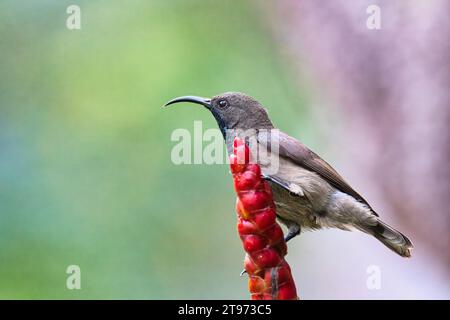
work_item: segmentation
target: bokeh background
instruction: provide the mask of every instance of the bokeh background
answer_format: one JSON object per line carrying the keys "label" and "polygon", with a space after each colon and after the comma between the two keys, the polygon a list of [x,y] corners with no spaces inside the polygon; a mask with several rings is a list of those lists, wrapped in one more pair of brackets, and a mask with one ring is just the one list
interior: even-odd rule
{"label": "bokeh background", "polygon": [[[248,298],[246,277],[239,277],[244,254],[235,230],[234,193],[227,165],[174,165],[169,156],[174,145],[169,136],[177,128],[193,129],[193,121],[202,120],[204,129],[217,127],[212,117],[200,107],[180,106],[163,111],[161,105],[173,97],[188,94],[210,96],[226,91],[243,91],[259,99],[267,108],[274,123],[288,133],[299,138],[335,166],[349,182],[367,198],[385,220],[412,237],[415,247],[412,259],[402,259],[363,234],[330,230],[306,233],[290,243],[288,257],[302,299],[369,299],[450,298],[450,213],[448,208],[450,192],[450,92],[450,50],[449,1],[410,1],[305,1],[177,1],[61,1],[0,1],[0,299],[233,299]],[[81,266],[81,290],[66,290],[66,267],[73,264]],[[67,8],[71,3],[81,6],[81,30],[66,29]],[[381,7],[381,30],[368,30],[366,8],[372,3]],[[369,290],[367,284],[369,266],[377,266],[381,273],[381,289]]]}

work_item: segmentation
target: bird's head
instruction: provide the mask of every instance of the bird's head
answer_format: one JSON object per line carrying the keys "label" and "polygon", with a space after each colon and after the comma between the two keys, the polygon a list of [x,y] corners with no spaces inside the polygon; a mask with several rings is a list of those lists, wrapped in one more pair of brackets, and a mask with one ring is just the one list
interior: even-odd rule
{"label": "bird's head", "polygon": [[183,96],[171,100],[164,106],[168,106],[176,103],[187,102],[199,104],[204,106],[212,113],[225,137],[226,130],[233,129],[247,130],[252,129],[272,129],[273,126],[264,107],[257,101],[253,98],[245,94],[236,92],[228,92],[210,98],[206,98],[195,96]]}

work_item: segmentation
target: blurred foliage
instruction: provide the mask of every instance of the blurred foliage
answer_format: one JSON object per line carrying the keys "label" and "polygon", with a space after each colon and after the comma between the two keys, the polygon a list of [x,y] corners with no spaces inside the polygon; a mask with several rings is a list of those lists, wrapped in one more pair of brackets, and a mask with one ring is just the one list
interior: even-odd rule
{"label": "blurred foliage", "polygon": [[[171,98],[186,94],[210,96],[226,91],[242,91],[254,96],[268,106],[273,120],[289,132],[307,124],[307,112],[301,108],[305,95],[294,90],[287,65],[279,58],[264,24],[264,17],[250,1],[11,1],[0,2],[0,298],[143,298],[247,298],[247,280],[239,277],[244,253],[235,230],[234,193],[227,165],[175,165],[170,161],[171,133],[176,128],[193,129],[193,120],[204,120],[203,129],[216,127],[214,120],[206,111],[194,106],[180,106],[165,111],[160,106]],[[69,291],[65,287],[67,265],[80,265],[82,273],[82,289]],[[81,8],[82,30],[68,30],[65,24],[68,4],[78,4]]]}

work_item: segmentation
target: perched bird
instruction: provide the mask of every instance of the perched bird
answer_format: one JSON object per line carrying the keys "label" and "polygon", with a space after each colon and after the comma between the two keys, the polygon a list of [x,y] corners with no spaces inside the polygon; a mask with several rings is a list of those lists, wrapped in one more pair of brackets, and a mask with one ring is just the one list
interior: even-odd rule
{"label": "perched bird", "polygon": [[[288,227],[287,241],[299,234],[301,229],[338,228],[344,230],[356,229],[373,236],[393,251],[404,257],[411,257],[412,242],[404,235],[382,221],[374,210],[363,197],[350,186],[329,164],[299,141],[278,130],[277,139],[277,171],[273,170],[266,161],[258,159],[263,176],[269,183],[273,191],[278,219]],[[231,141],[242,132],[248,133],[253,131],[256,143],[273,153],[274,145],[267,137],[267,133],[275,129],[264,107],[252,97],[241,93],[227,92],[216,96],[210,99],[194,96],[183,96],[169,101],[166,106],[176,103],[187,102],[203,105],[213,114],[227,143],[229,153]]]}

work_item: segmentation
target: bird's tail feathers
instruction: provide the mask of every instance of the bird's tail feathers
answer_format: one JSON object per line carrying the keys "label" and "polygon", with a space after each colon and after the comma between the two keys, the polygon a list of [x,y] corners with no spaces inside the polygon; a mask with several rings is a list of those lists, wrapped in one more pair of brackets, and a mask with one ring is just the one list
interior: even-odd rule
{"label": "bird's tail feathers", "polygon": [[367,233],[371,234],[386,246],[390,249],[398,254],[403,257],[411,257],[411,252],[413,245],[410,239],[397,230],[378,219],[378,222],[375,226],[365,227],[363,231]]}

